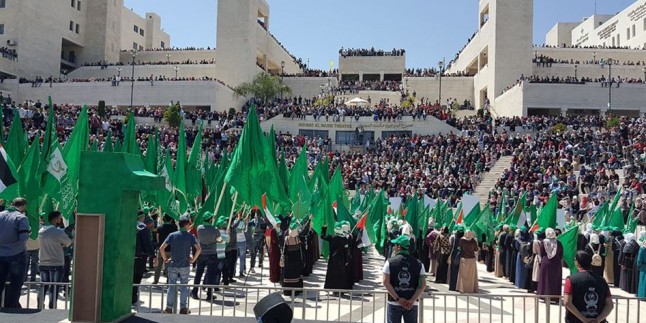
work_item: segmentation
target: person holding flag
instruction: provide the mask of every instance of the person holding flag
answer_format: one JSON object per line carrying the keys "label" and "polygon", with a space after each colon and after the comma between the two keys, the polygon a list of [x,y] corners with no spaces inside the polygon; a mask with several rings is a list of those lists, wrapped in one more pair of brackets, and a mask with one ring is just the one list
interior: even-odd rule
{"label": "person holding flag", "polygon": [[[345,235],[342,228],[343,224],[342,222],[336,222],[334,230],[334,236],[328,235],[327,232],[327,226],[324,226],[322,232],[321,239],[329,242],[329,246],[330,254],[328,262],[324,287],[326,289],[353,289],[353,284],[350,283],[351,280],[348,276],[349,271],[347,269],[351,260],[350,253],[350,240]],[[335,292],[336,295],[340,294]]]}

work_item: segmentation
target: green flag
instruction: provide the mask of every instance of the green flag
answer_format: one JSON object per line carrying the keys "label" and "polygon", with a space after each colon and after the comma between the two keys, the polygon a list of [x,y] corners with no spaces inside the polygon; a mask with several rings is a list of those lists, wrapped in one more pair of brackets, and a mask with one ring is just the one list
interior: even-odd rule
{"label": "green flag", "polygon": [[269,153],[270,153],[273,158],[274,162],[276,158],[277,149],[276,148],[276,138],[275,131],[273,125],[272,125],[268,134],[267,135],[266,139],[268,146]]}
{"label": "green flag", "polygon": [[155,192],[156,196],[156,204],[161,207],[162,211],[166,213],[177,220],[179,219],[179,209],[173,193],[174,191],[174,172],[170,155],[170,153],[166,150],[165,162],[160,170],[159,175],[164,178],[165,184],[165,188],[161,190]]}
{"label": "green flag", "polygon": [[336,208],[336,212],[337,220],[340,221],[346,221],[350,224],[350,228],[353,229],[355,226],[357,222],[351,215],[343,203],[341,197],[338,197],[336,201],[335,202]]}
{"label": "green flag", "polygon": [[634,202],[632,202],[631,205],[628,216],[626,224],[623,231],[624,234],[629,233],[635,233],[635,232],[638,222],[637,218],[634,215]]}
{"label": "green flag", "polygon": [[178,145],[176,157],[175,178],[174,182],[175,188],[175,192],[177,195],[180,205],[180,213],[186,212],[188,206],[187,203],[186,170],[187,156],[187,152],[186,139],[184,127],[184,122],[180,123],[179,132]]}
{"label": "green flag", "polygon": [[579,228],[576,226],[571,228],[564,233],[557,237],[557,240],[560,241],[563,247],[563,260],[568,266],[570,270],[571,274],[577,273],[578,271],[575,264],[575,258],[577,250],[578,232]]}
{"label": "green flag", "polygon": [[281,155],[280,163],[279,164],[277,170],[278,168],[279,179],[282,183],[286,194],[289,195],[289,192],[287,188],[289,184],[289,180],[290,174],[288,169],[287,168],[285,157],[285,152],[283,151]]}
{"label": "green flag", "polygon": [[[386,225],[385,224],[386,209],[387,201],[383,189],[372,201],[367,211],[368,213],[366,221],[366,228],[367,234],[370,240],[375,246],[379,246],[383,247],[385,244],[386,235],[385,237],[382,233],[382,224]],[[379,251],[381,248],[376,249]]]}
{"label": "green flag", "polygon": [[406,220],[410,225],[412,229],[412,234],[416,236],[419,240],[419,213],[417,199],[417,195],[415,192],[407,201],[405,207],[406,216],[405,214]]}
{"label": "green flag", "polygon": [[557,194],[554,192],[548,201],[541,210],[536,221],[536,226],[543,229],[552,228],[556,228],[557,224],[557,216],[556,216],[558,204],[557,198]]}
{"label": "green flag", "polygon": [[601,228],[604,224],[606,218],[609,211],[609,205],[607,201],[606,201],[599,207],[595,213],[594,218],[592,223],[593,225],[593,229],[597,229]]}
{"label": "green flag", "polygon": [[200,159],[201,161],[201,146],[203,134],[203,122],[201,122],[196,136],[192,146],[186,167],[186,173],[185,177],[186,181],[186,192],[191,201],[196,197],[201,197],[202,193],[202,170]]}
{"label": "green flag", "polygon": [[40,177],[40,163],[41,161],[39,140],[34,140],[34,141],[29,148],[28,152],[23,162],[20,166],[18,170],[19,195],[32,202],[27,204],[26,213],[32,230],[30,236],[33,239],[38,238],[40,207],[39,203],[42,192],[40,184],[38,180]]}
{"label": "green flag", "polygon": [[158,160],[160,156],[159,150],[161,150],[158,134],[155,129],[155,133],[149,136],[146,151],[144,162],[145,169],[149,172],[153,174],[158,174],[159,170],[158,167],[159,163]]}
{"label": "green flag", "polygon": [[481,214],[481,211],[480,202],[477,202],[476,204],[464,218],[464,224],[467,228],[468,227],[472,226],[479,218]]}
{"label": "green flag", "polygon": [[92,152],[96,152],[100,151],[98,149],[98,141],[97,139],[93,139],[92,142],[90,150]]}
{"label": "green flag", "polygon": [[80,172],[81,156],[81,152],[88,150],[89,140],[89,123],[86,105],[82,109],[71,134],[63,149],[63,158],[67,166],[67,171],[61,182],[61,198],[59,202],[59,211],[67,218],[71,218],[76,206],[76,197],[78,193],[78,183]]}
{"label": "green flag", "polygon": [[607,224],[607,227],[616,228],[616,230],[623,231],[625,227],[624,219],[622,213],[621,208],[616,208],[611,214]]}
{"label": "green flag", "polygon": [[105,139],[105,142],[103,146],[103,152],[113,152],[114,150],[113,144],[112,131],[108,131],[108,133]]}
{"label": "green flag", "polygon": [[115,142],[113,148],[113,152],[123,152],[122,149],[122,144],[121,140],[117,137],[116,139],[115,137]]}
{"label": "green flag", "polygon": [[225,182],[230,184],[237,192],[241,200],[246,202],[249,206],[262,206],[261,199],[263,194],[266,194],[269,200],[282,206],[286,209],[290,208],[291,204],[282,183],[278,178],[278,172],[275,160],[275,156],[266,145],[266,141],[258,120],[255,107],[251,107],[238,144],[233,155],[230,166],[225,177]]}
{"label": "green flag", "polygon": [[477,238],[481,240],[482,234],[486,235],[487,242],[491,242],[494,241],[494,228],[493,215],[488,202],[484,207],[471,227],[471,230],[475,233]]}
{"label": "green flag", "polygon": [[293,166],[289,175],[289,182],[288,187],[290,199],[293,205],[292,210],[295,215],[300,218],[308,214],[309,212],[312,199],[312,195],[308,185],[309,179],[307,161],[307,153],[306,146],[303,146],[300,155]]}
{"label": "green flag", "polygon": [[[15,164],[20,164],[24,158],[26,154],[28,148],[28,144],[26,136],[18,111],[15,111],[13,121],[7,138],[7,142],[5,146],[7,155]],[[2,127],[2,131],[4,131],[4,127]]]}
{"label": "green flag", "polygon": [[134,113],[131,112],[128,117],[128,121],[126,127],[122,148],[122,152],[133,154],[141,156],[141,150],[137,142],[136,131],[136,124],[135,120]]}

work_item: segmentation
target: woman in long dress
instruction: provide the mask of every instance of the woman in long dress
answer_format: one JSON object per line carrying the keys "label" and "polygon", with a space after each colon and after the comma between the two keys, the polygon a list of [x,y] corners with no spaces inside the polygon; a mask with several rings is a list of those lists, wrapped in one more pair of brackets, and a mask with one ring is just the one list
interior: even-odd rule
{"label": "woman in long dress", "polygon": [[601,245],[599,237],[596,233],[591,233],[589,237],[590,242],[585,246],[585,250],[592,258],[596,254],[602,257],[602,263],[600,266],[596,266],[592,265],[591,267],[591,271],[601,276],[603,276],[604,269],[605,265],[605,247],[602,243]]}
{"label": "woman in long dress", "polygon": [[[283,282],[282,286],[286,288],[303,288],[303,283],[302,274],[305,263],[301,247],[301,240],[299,236],[298,224],[294,222],[290,224],[289,234],[285,238],[283,250],[284,256],[283,278]],[[302,291],[285,290],[283,294],[287,296],[300,294]]]}
{"label": "woman in long dress", "polygon": [[520,236],[520,230],[517,229],[515,230],[512,229],[513,235],[511,234],[507,235],[506,241],[505,243],[508,249],[507,258],[507,262],[508,274],[509,274],[508,278],[511,283],[515,283],[517,257],[519,252],[515,247],[515,243],[516,239]]}
{"label": "woman in long dress", "polygon": [[495,248],[494,264],[494,268],[495,276],[498,277],[503,277],[504,275],[504,268],[501,262],[501,255],[502,251],[501,248],[502,248],[499,242],[501,238],[499,238],[502,233],[501,231],[497,231],[495,237],[495,241],[493,244],[494,250]]}
{"label": "woman in long dress", "polygon": [[541,246],[545,237],[545,233],[541,230],[539,230],[536,235],[534,240],[532,244],[532,249],[534,264],[533,262],[532,270],[530,288],[527,290],[532,293],[533,293],[537,290],[538,282],[540,276],[541,254]]}
{"label": "woman in long dress", "polygon": [[641,238],[640,240],[641,246],[638,254],[637,263],[637,268],[639,272],[639,283],[637,291],[637,297],[642,298],[646,298],[646,238]]}
{"label": "woman in long dress", "polygon": [[562,278],[562,268],[563,248],[560,242],[556,238],[556,234],[553,228],[548,228],[546,231],[546,237],[540,245],[541,264],[538,282],[537,294],[543,296],[561,296]]}
{"label": "woman in long dress", "polygon": [[608,284],[613,284],[614,280],[614,258],[615,260],[614,253],[614,248],[612,247],[612,243],[613,237],[609,236],[608,231],[604,232],[604,236],[606,239],[606,245],[605,243],[606,252],[604,272],[604,276]]}
{"label": "woman in long dress", "polygon": [[629,293],[634,293],[637,291],[632,288],[636,285],[633,281],[635,262],[637,258],[639,250],[639,247],[635,240],[634,234],[630,233],[625,235],[625,245],[622,250],[620,257],[621,267],[620,288],[625,291]]}
{"label": "woman in long dress", "polygon": [[461,239],[464,235],[464,229],[461,225],[457,229],[456,234],[452,238],[452,250],[450,255],[449,278],[449,291],[456,291],[458,276],[459,272],[460,260],[459,254],[460,254],[459,248]]}
{"label": "woman in long dress", "polygon": [[275,228],[268,226],[266,230],[266,235],[267,245],[269,248],[270,282],[275,283],[279,283],[281,279],[281,269],[280,264],[281,252],[279,238],[280,224],[278,223]]}
{"label": "woman in long dress", "polygon": [[334,231],[335,235],[333,236],[327,235],[327,227],[324,227],[322,231],[321,239],[329,242],[329,249],[330,255],[328,261],[324,286],[325,289],[350,289],[353,287],[349,285],[349,280],[347,266],[350,260],[349,253],[349,240],[343,235],[342,225],[339,221],[335,226]]}
{"label": "woman in long dress", "polygon": [[473,232],[469,230],[465,234],[465,236],[460,239],[459,244],[461,250],[461,255],[458,278],[457,281],[457,290],[463,293],[475,293],[479,290],[477,269],[476,252],[479,250],[478,243]]}
{"label": "woman in long dress", "polygon": [[522,289],[528,288],[528,274],[527,265],[524,261],[529,260],[529,255],[531,248],[531,241],[529,233],[527,228],[523,227],[520,232],[519,236],[514,242],[514,247],[517,251],[518,249],[516,263],[515,286]]}
{"label": "woman in long dress", "polygon": [[440,234],[434,242],[434,249],[437,256],[437,265],[435,277],[435,283],[440,283],[444,284],[447,283],[448,262],[448,258],[451,250],[449,241],[448,232],[448,228],[444,226]]}
{"label": "woman in long dress", "polygon": [[625,245],[625,240],[623,235],[621,231],[613,231],[613,236],[612,245],[614,256],[613,276],[614,280],[613,283],[614,287],[619,288],[620,284],[621,272],[621,257],[623,248]]}

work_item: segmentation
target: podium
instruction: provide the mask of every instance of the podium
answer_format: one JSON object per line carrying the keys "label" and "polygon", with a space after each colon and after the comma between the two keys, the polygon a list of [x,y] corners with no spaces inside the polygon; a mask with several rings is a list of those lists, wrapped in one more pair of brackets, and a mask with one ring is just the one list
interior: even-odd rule
{"label": "podium", "polygon": [[75,246],[72,286],[72,298],[69,318],[70,322],[119,322],[131,316],[131,300],[136,231],[137,214],[140,192],[164,189],[164,178],[145,171],[141,157],[125,153],[83,152],[81,156]]}

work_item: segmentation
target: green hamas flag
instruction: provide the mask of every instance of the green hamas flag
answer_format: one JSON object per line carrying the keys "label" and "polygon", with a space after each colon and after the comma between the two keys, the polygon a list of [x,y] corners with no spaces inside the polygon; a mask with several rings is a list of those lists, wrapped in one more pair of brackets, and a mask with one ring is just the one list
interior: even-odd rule
{"label": "green hamas flag", "polygon": [[304,145],[299,156],[292,168],[289,177],[289,183],[288,187],[290,200],[293,205],[292,207],[292,211],[297,218],[303,218],[309,214],[312,199],[312,195],[308,185],[309,179],[307,161],[307,151]]}
{"label": "green hamas flag", "polygon": [[127,124],[125,132],[125,135],[122,147],[122,152],[133,154],[138,155],[136,156],[141,156],[141,150],[136,140],[136,124],[135,120],[134,113],[131,112],[128,116],[127,120]]}
{"label": "green hamas flag", "polygon": [[[19,165],[23,160],[26,154],[28,148],[28,144],[26,136],[21,120],[17,111],[15,111],[14,116],[9,133],[5,147],[6,152],[9,158],[13,161],[15,165]],[[0,128],[3,133],[5,128]]]}
{"label": "green hamas flag", "polygon": [[266,194],[269,200],[282,206],[284,210],[290,209],[291,205],[282,182],[278,178],[278,172],[275,160],[275,154],[272,154],[266,144],[266,140],[259,123],[255,107],[251,106],[239,142],[236,148],[224,181],[234,187],[240,198],[250,206],[262,206],[261,199],[263,194]]}
{"label": "green hamas flag", "polygon": [[191,149],[186,168],[186,174],[185,178],[186,182],[186,193],[191,202],[197,197],[201,197],[202,193],[202,183],[201,146],[203,134],[203,122],[201,122],[196,136]]}
{"label": "green hamas flag", "polygon": [[160,206],[163,212],[167,213],[170,216],[177,220],[179,219],[179,207],[173,194],[174,190],[174,172],[170,155],[170,154],[167,150],[164,164],[160,170],[159,175],[164,178],[165,184],[165,188],[161,190],[155,192],[156,196],[156,204]]}
{"label": "green hamas flag", "polygon": [[526,192],[523,192],[523,193],[518,200],[516,204],[507,218],[505,222],[506,224],[511,225],[517,225],[520,219],[520,217],[523,211],[526,204]]}
{"label": "green hamas flag", "polygon": [[571,274],[577,273],[578,271],[575,264],[575,258],[577,250],[578,226],[576,226],[569,229],[569,230],[557,237],[557,240],[560,241],[563,247],[563,261],[565,261],[568,266],[570,270]]}
{"label": "green hamas flag", "polygon": [[376,246],[381,248],[376,249],[381,253],[383,253],[383,246],[385,245],[385,241],[387,237],[383,235],[382,224],[385,225],[386,207],[387,203],[383,189],[373,200],[367,210],[368,213],[366,221],[366,228],[367,234],[371,242]]}
{"label": "green hamas flag", "polygon": [[595,213],[593,221],[593,229],[598,229],[600,228],[604,225],[605,219],[609,210],[609,205],[607,201],[599,207]]}
{"label": "green hamas flag", "polygon": [[187,202],[186,171],[187,155],[186,137],[184,127],[184,123],[182,122],[180,123],[179,132],[178,145],[176,157],[175,178],[174,180],[175,192],[179,201],[179,209],[180,213],[185,213],[188,207]]}
{"label": "green hamas flag", "polygon": [[487,242],[489,243],[494,241],[494,219],[493,214],[490,208],[489,203],[487,203],[482,210],[476,220],[471,227],[471,230],[475,233],[477,238],[481,240],[482,234],[486,235]]}
{"label": "green hamas flag", "polygon": [[78,182],[80,173],[81,153],[88,149],[89,141],[89,123],[86,105],[82,109],[71,134],[63,149],[63,156],[64,160],[67,165],[67,171],[66,175],[61,182],[61,198],[59,201],[59,209],[65,217],[71,217],[76,207],[76,197],[78,193]]}
{"label": "green hamas flag", "polygon": [[30,147],[26,156],[23,162],[18,169],[18,179],[20,195],[33,203],[28,203],[26,207],[26,214],[29,220],[30,226],[32,229],[30,236],[33,240],[38,237],[39,220],[39,202],[42,192],[40,184],[38,181],[40,175],[39,171],[40,163],[40,146],[38,140],[34,140]]}
{"label": "green hamas flag", "polygon": [[104,152],[112,152],[115,150],[113,146],[113,144],[112,131],[108,130],[108,133],[105,140],[102,150]]}

